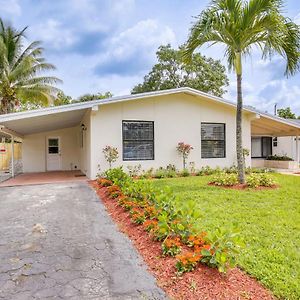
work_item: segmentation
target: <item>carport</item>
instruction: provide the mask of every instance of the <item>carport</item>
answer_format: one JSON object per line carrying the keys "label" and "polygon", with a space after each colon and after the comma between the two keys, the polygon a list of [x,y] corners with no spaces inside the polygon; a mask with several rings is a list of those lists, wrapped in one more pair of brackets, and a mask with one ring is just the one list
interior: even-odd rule
{"label": "carport", "polygon": [[[87,174],[89,155],[88,150],[90,141],[89,138],[89,119],[93,106],[90,102],[85,103],[79,103],[56,107],[51,107],[37,110],[14,113],[0,116],[0,137],[7,137],[11,142],[11,161],[10,176],[15,178],[16,172],[14,158],[14,149],[15,141],[22,142],[22,163],[23,173],[31,173],[32,180],[39,176],[47,180],[56,178],[60,181],[61,178],[75,177],[71,174]],[[23,181],[30,181],[28,177],[23,177]],[[55,173],[43,175],[44,172],[57,172]]]}

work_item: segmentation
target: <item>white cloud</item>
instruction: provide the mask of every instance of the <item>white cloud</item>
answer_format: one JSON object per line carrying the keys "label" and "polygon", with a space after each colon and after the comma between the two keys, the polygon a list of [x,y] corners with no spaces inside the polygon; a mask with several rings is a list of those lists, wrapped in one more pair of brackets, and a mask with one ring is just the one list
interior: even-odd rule
{"label": "white cloud", "polygon": [[0,0],[0,3],[1,11],[8,14],[15,16],[20,16],[22,12],[21,7],[18,0]]}
{"label": "white cloud", "polygon": [[148,20],[144,20],[137,23],[132,27],[122,32],[113,38],[110,43],[111,45],[109,53],[117,59],[123,59],[129,57],[139,49],[144,48],[150,53],[157,49],[159,45],[164,44],[171,43],[175,43],[176,39],[175,34],[172,29],[167,26],[161,27],[157,20],[149,19]]}
{"label": "white cloud", "polygon": [[73,45],[77,40],[76,34],[71,31],[70,29],[66,28],[58,21],[54,19],[48,19],[47,21],[41,24],[36,25],[33,34],[40,40],[49,44],[51,48],[57,49],[61,49],[63,47],[68,47]]}

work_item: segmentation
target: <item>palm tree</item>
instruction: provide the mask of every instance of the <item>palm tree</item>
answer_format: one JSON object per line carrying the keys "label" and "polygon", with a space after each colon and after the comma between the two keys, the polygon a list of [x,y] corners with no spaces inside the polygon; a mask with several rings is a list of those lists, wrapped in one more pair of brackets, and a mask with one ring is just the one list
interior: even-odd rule
{"label": "palm tree", "polygon": [[44,105],[50,104],[53,99],[54,94],[60,91],[52,85],[61,81],[57,77],[40,76],[40,72],[56,69],[53,65],[46,62],[42,56],[43,50],[39,41],[35,41],[31,43],[25,48],[23,44],[24,36],[27,27],[20,31],[15,30],[12,26],[7,26],[0,18],[0,115],[14,111],[15,107],[21,102],[41,103]]}
{"label": "palm tree", "polygon": [[284,17],[281,12],[283,7],[282,0],[213,0],[210,6],[199,15],[191,30],[184,53],[184,61],[189,62],[194,51],[205,44],[213,45],[222,43],[225,47],[225,56],[228,62],[229,70],[234,70],[236,74],[237,86],[236,136],[236,145],[239,183],[245,183],[245,168],[243,159],[242,136],[242,111],[243,107],[242,88],[242,58],[251,54],[251,50],[256,46],[262,53],[262,59],[270,58],[275,54],[282,56],[286,61],[286,66],[285,75],[293,75],[299,68],[300,33],[299,26],[294,23],[289,19]]}

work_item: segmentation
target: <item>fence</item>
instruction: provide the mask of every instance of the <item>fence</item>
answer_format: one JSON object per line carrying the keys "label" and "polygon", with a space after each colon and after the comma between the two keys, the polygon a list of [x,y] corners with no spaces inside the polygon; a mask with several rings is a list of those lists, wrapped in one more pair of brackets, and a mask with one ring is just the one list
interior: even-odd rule
{"label": "fence", "polygon": [[[12,153],[11,150],[11,143],[0,143],[0,171],[7,171],[10,169]],[[14,146],[14,160],[16,161],[20,161],[22,157],[22,144],[20,143],[15,143]]]}

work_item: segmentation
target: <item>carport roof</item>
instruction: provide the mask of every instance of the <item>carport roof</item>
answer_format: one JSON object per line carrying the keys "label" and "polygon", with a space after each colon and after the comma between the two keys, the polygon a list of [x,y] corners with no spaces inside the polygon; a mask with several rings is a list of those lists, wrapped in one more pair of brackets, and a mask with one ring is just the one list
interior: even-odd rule
{"label": "carport roof", "polygon": [[[177,94],[181,93],[193,96],[204,98],[208,101],[213,101],[220,104],[232,107],[234,109],[236,109],[236,103],[187,87],[173,89],[123,96],[120,96],[104,99],[53,107],[49,107],[41,109],[22,112],[12,113],[0,116],[0,132],[2,130],[20,137],[24,135],[70,127],[79,125],[86,111],[97,107],[103,105],[121,102],[146,99],[159,96]],[[300,134],[300,123],[294,121],[288,120],[262,112],[250,106],[244,106],[244,112],[253,114],[254,118],[252,122],[252,130],[254,134],[283,135],[296,135]]]}

